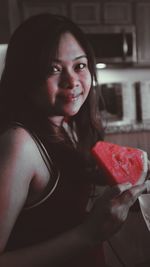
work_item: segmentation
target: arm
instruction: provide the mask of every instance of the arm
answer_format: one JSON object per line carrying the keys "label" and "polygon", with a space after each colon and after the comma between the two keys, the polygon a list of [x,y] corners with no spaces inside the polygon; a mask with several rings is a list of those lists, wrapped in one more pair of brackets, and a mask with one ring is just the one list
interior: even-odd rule
{"label": "arm", "polygon": [[113,188],[104,193],[103,197],[97,200],[93,209],[89,215],[89,218],[81,225],[51,240],[29,247],[15,251],[5,252],[5,246],[16,219],[26,200],[28,195],[29,185],[35,174],[36,166],[34,158],[34,149],[31,143],[22,135],[16,133],[12,136],[8,135],[4,136],[0,141],[0,150],[2,153],[0,157],[0,204],[0,248],[1,252],[0,261],[0,267],[6,267],[13,266],[17,267],[50,266],[60,266],[71,259],[81,255],[96,245],[101,243],[118,230],[125,219],[127,215],[129,208],[137,198],[139,194],[145,190],[144,184],[135,188],[131,188],[131,185],[124,185]]}
{"label": "arm", "polygon": [[37,148],[32,139],[23,129],[18,129],[16,130],[11,130],[0,137],[0,209],[0,266],[29,266],[40,266],[48,266],[51,264],[54,266],[62,263],[63,259],[78,255],[87,249],[88,249],[88,244],[81,238],[80,227],[77,228],[53,240],[30,247],[17,251],[5,252],[5,248],[10,234],[17,218],[28,197],[28,195],[30,184],[34,184],[39,189],[37,182],[31,183],[35,178],[37,170],[37,160],[38,162],[37,153]]}
{"label": "arm", "polygon": [[26,200],[28,194],[29,184],[33,175],[33,168],[28,165],[28,161],[24,159],[28,148],[23,140],[23,136],[20,131],[10,130],[0,137],[0,143],[0,251],[1,253],[4,249],[10,234],[16,220]]}
{"label": "arm", "polygon": [[[140,186],[124,191],[124,193],[120,193],[129,186],[123,185],[121,187],[117,187],[112,190],[108,190],[104,195],[102,199],[97,200],[101,203],[97,202],[89,218],[84,224],[77,227],[71,231],[67,232],[55,239],[37,245],[33,247],[30,247],[17,251],[3,254],[0,259],[0,266],[9,267],[13,265],[16,267],[44,266],[42,267],[51,266],[55,267],[60,266],[72,258],[78,256],[87,251],[93,247],[97,244],[108,238],[119,229],[126,218],[129,208],[133,203],[137,197],[146,187],[140,188]],[[99,209],[99,215],[100,217],[98,221],[98,216],[95,216],[95,213],[98,213],[95,209]],[[110,201],[111,198],[112,205],[108,205],[108,200]],[[120,198],[116,197],[119,193]]]}

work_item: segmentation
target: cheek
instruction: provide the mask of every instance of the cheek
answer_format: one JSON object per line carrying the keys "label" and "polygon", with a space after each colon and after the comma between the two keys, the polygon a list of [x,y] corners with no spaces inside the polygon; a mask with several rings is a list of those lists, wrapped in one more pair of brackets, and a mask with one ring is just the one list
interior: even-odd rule
{"label": "cheek", "polygon": [[52,99],[55,98],[56,95],[58,90],[58,82],[55,80],[53,80],[49,79],[46,83],[46,88],[45,88],[48,98]]}
{"label": "cheek", "polygon": [[56,86],[57,81],[53,78],[54,79],[50,78],[46,81],[46,88],[48,92],[52,91],[52,89],[53,91]]}
{"label": "cheek", "polygon": [[84,88],[87,93],[90,91],[92,81],[90,72],[86,72],[88,73],[84,73],[82,77],[83,84]]}

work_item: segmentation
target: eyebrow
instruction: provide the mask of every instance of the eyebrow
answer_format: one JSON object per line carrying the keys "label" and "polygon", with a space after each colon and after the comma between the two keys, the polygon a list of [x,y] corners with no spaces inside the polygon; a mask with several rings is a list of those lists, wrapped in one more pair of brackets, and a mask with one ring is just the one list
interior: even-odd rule
{"label": "eyebrow", "polygon": [[[87,60],[87,56],[86,55],[83,55],[76,57],[72,60],[75,61],[82,58],[86,58]],[[52,59],[53,62],[62,63],[62,61],[56,58]]]}

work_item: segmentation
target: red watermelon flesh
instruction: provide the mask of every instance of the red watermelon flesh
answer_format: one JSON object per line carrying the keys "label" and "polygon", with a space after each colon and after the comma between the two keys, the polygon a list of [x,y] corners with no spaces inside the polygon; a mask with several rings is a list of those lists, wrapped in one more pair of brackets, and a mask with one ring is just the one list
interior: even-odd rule
{"label": "red watermelon flesh", "polygon": [[91,152],[97,161],[98,165],[105,171],[108,182],[111,185],[120,183],[129,182],[133,184],[136,184],[144,182],[147,173],[148,167],[147,158],[147,154],[145,151],[135,148],[122,146],[115,144],[103,141],[98,141],[92,149]]}

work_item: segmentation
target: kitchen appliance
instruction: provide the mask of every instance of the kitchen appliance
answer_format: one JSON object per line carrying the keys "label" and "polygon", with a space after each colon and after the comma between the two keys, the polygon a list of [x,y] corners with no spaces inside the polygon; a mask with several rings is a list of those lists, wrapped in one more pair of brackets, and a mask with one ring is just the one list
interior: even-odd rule
{"label": "kitchen appliance", "polygon": [[105,105],[104,105],[101,110],[101,106],[99,107],[101,111],[102,115],[102,117],[107,124],[108,125],[115,125],[130,124],[135,123],[136,119],[136,104],[135,89],[133,84],[129,82],[123,82],[121,83],[111,83],[101,84],[100,87],[101,94],[104,100]]}
{"label": "kitchen appliance", "polygon": [[136,34],[135,27],[131,25],[129,26],[107,26],[92,28],[88,28],[87,31],[87,36],[94,50],[96,57],[96,59],[97,63],[118,64],[116,63],[127,64],[137,63],[136,42]]}

